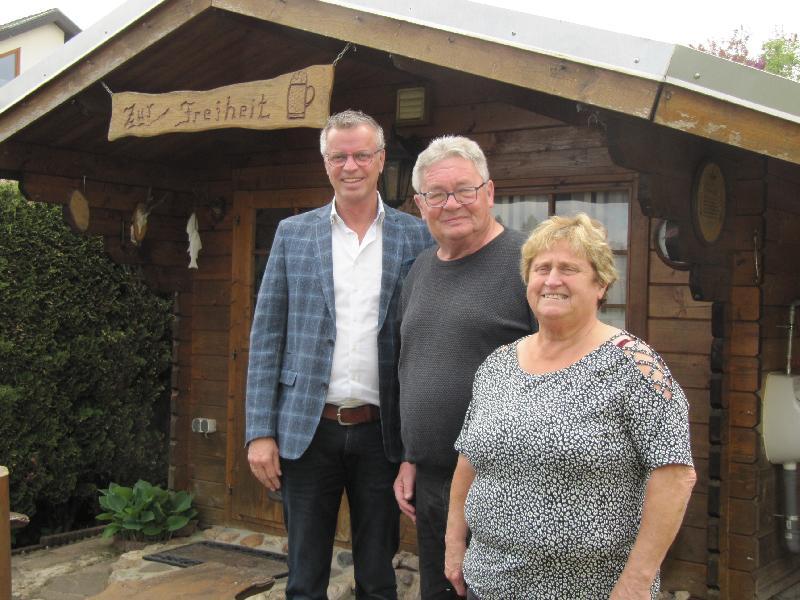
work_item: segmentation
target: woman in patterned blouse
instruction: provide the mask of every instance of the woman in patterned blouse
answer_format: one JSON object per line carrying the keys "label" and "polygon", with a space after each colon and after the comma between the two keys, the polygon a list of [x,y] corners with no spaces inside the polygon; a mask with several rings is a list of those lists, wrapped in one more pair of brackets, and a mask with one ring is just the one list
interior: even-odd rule
{"label": "woman in patterned blouse", "polygon": [[681,523],[695,479],[690,448],[687,398],[658,354],[637,337],[599,321],[597,313],[617,275],[604,227],[583,213],[573,217],[553,217],[538,226],[523,247],[521,269],[529,303],[539,322],[539,332],[500,348],[487,358],[476,374],[472,399],[456,448],[460,454],[452,484],[446,542],[445,573],[459,593],[478,600],[541,599],[645,600],[658,597],[658,569]]}

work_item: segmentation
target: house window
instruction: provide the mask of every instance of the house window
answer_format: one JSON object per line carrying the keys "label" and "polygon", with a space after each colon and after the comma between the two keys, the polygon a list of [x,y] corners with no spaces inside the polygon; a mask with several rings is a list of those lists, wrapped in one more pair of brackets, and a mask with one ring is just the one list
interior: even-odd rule
{"label": "house window", "polygon": [[599,311],[599,318],[604,322],[622,329],[626,328],[627,283],[628,277],[630,189],[617,189],[576,191],[527,189],[521,190],[498,190],[495,196],[494,212],[498,221],[508,227],[529,233],[542,221],[553,215],[570,216],[582,211],[603,223],[607,230],[610,245],[613,251],[619,278],[609,291],[607,301]]}
{"label": "house window", "polygon": [[0,54],[0,85],[3,85],[19,75],[20,69],[20,48],[4,53]]}

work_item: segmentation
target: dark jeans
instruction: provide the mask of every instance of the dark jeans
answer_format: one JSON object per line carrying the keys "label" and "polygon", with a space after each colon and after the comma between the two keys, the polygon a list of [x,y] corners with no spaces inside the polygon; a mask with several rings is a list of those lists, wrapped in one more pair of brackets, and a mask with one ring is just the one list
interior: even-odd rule
{"label": "dark jeans", "polygon": [[450,486],[452,481],[453,469],[428,466],[418,464],[416,468],[415,496],[416,524],[418,546],[421,600],[449,600],[459,598],[444,574],[445,533],[448,513]]}
{"label": "dark jeans", "polygon": [[309,448],[298,460],[281,459],[283,508],[288,535],[288,556],[289,572],[285,598],[293,600],[326,600],[335,530],[342,492],[346,490],[350,511],[356,594],[357,599],[394,600],[398,597],[392,560],[399,546],[399,511],[392,489],[398,466],[389,462],[384,453],[380,422],[343,426],[333,421],[322,419]]}

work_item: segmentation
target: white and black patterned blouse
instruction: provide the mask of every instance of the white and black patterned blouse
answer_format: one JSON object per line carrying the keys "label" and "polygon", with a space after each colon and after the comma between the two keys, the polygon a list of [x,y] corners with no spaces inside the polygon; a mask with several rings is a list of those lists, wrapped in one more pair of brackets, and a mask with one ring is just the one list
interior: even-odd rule
{"label": "white and black patterned blouse", "polygon": [[[477,473],[466,500],[466,517],[472,536],[464,564],[465,581],[481,600],[510,599],[607,599],[625,564],[638,531],[648,472],[666,464],[692,465],[686,397],[659,355],[635,336],[622,332],[564,370],[532,376],[520,367],[516,352],[519,341],[499,348],[489,356],[476,373],[472,401],[455,448],[467,458]],[[657,578],[651,596],[657,597]]]}

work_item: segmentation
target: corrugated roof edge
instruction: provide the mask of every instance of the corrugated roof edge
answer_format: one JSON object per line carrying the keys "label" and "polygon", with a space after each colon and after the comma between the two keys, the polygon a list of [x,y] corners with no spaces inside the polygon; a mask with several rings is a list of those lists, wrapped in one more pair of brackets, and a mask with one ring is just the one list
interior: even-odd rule
{"label": "corrugated roof edge", "polygon": [[[638,77],[679,86],[715,98],[789,121],[800,124],[800,83],[686,47],[593,28],[462,0],[443,0],[433,3],[422,0],[405,0],[402,4],[396,0],[319,0],[326,3],[467,36]],[[453,9],[456,1],[461,5],[470,4],[470,11]],[[484,11],[491,12],[492,18],[479,18]]]}
{"label": "corrugated roof edge", "polygon": [[464,0],[440,0],[434,4],[426,0],[406,0],[401,3],[395,0],[319,0],[325,3],[411,23],[542,54],[556,58],[611,70],[651,80],[661,81],[668,67],[674,46],[666,43],[506,9]]}
{"label": "corrugated roof edge", "polygon": [[165,1],[166,0],[129,0],[85,30],[68,41],[63,47],[4,85],[0,87],[0,114],[9,108],[28,96],[49,80],[63,72],[121,31]]}
{"label": "corrugated roof edge", "polygon": [[706,95],[796,123],[800,123],[800,83],[783,77],[682,46],[677,46],[665,78],[667,83],[685,88]]}

